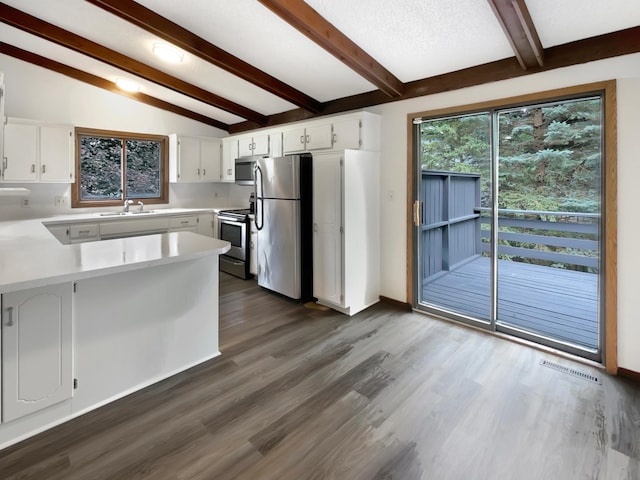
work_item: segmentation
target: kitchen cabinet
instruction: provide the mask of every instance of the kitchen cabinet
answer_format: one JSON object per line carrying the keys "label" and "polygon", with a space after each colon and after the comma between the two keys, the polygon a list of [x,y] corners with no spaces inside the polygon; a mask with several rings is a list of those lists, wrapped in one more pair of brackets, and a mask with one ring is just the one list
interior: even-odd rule
{"label": "kitchen cabinet", "polygon": [[72,283],[65,283],[2,294],[2,422],[8,422],[71,398],[73,391],[72,337]]}
{"label": "kitchen cabinet", "polygon": [[136,236],[165,233],[169,230],[169,217],[156,217],[150,218],[115,221],[105,221],[99,225],[99,235],[101,240],[116,238],[122,238],[132,236]]}
{"label": "kitchen cabinet", "polygon": [[379,133],[380,129],[380,119],[378,115],[367,112],[358,112],[350,114],[337,116],[321,121],[305,122],[297,126],[284,130],[283,139],[283,149],[285,154],[304,151],[323,150],[343,151],[349,149],[357,149],[373,151],[379,151],[380,147]]}
{"label": "kitchen cabinet", "polygon": [[[0,158],[4,158],[4,131],[5,119],[4,115],[5,111],[5,95],[4,78],[4,74],[0,71]],[[0,179],[2,175],[2,168],[3,163],[0,160]]]}
{"label": "kitchen cabinet", "polygon": [[283,147],[284,153],[302,152],[320,149],[332,149],[332,124],[328,122],[326,123],[309,125],[296,127],[292,129],[283,130]]}
{"label": "kitchen cabinet", "polygon": [[80,225],[76,224],[68,226],[68,235],[69,243],[73,244],[77,243],[81,243],[100,240],[99,234],[100,232],[99,225],[94,223],[95,224],[82,224]]}
{"label": "kitchen cabinet", "polygon": [[169,232],[182,231],[190,231],[198,234],[198,216],[193,215],[185,216],[181,216],[173,217],[169,218]]}
{"label": "kitchen cabinet", "polygon": [[265,133],[246,136],[242,136],[238,137],[238,156],[241,157],[256,155],[270,155],[270,148],[269,135]]}
{"label": "kitchen cabinet", "polygon": [[214,214],[210,212],[195,212],[197,213],[170,215],[134,215],[122,217],[102,217],[86,223],[48,223],[44,224],[50,232],[55,237],[63,244],[72,244],[111,239],[178,231],[190,231],[214,238]]}
{"label": "kitchen cabinet", "polygon": [[181,136],[172,133],[169,137],[170,149],[169,147],[170,182],[222,182],[222,141],[214,138]]}
{"label": "kitchen cabinet", "polygon": [[210,237],[214,238],[215,227],[214,226],[214,214],[211,212],[198,215],[198,222],[197,233]]}
{"label": "kitchen cabinet", "polygon": [[2,167],[2,181],[10,182],[72,183],[74,179],[74,152],[73,127],[68,125],[61,125],[43,124],[29,120],[15,119],[9,119],[4,127],[5,141]]}
{"label": "kitchen cabinet", "polygon": [[320,303],[347,314],[352,315],[379,301],[380,276],[379,183],[379,156],[377,152],[346,150],[346,151],[314,154],[313,165],[313,267],[314,295]]}
{"label": "kitchen cabinet", "polygon": [[235,159],[238,158],[238,141],[237,137],[227,137],[222,140],[222,181],[231,183],[235,182]]}

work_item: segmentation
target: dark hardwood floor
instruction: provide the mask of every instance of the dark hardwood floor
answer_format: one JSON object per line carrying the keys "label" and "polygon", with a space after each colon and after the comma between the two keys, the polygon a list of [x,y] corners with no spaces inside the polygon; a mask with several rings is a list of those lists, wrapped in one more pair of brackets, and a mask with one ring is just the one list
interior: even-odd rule
{"label": "dark hardwood floor", "polygon": [[[253,281],[242,281],[221,273],[220,330],[222,356],[0,452],[0,479],[279,479],[363,479],[640,479],[640,386],[625,379],[610,377],[603,372],[471,329],[408,312],[388,304],[379,304],[351,318],[330,311],[302,306],[259,289]],[[599,384],[540,365],[544,359],[600,378]]]}

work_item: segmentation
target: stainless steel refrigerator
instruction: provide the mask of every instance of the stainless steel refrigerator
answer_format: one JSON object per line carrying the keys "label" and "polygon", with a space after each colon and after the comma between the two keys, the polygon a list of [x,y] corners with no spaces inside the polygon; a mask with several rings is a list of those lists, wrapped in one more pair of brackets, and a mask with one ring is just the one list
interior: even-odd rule
{"label": "stainless steel refrigerator", "polygon": [[305,302],[313,299],[312,270],[312,158],[310,154],[300,154],[274,158],[258,158],[255,167],[255,186],[256,194],[255,221],[257,231],[257,269],[258,285],[291,298]]}

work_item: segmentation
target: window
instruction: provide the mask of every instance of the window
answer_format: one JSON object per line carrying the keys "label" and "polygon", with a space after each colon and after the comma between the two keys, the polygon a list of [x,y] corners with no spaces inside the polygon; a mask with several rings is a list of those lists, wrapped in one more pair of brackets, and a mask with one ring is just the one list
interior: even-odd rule
{"label": "window", "polygon": [[145,203],[168,203],[168,138],[165,136],[76,128],[76,181],[72,186],[72,207],[90,207],[120,205],[126,199],[141,200]]}

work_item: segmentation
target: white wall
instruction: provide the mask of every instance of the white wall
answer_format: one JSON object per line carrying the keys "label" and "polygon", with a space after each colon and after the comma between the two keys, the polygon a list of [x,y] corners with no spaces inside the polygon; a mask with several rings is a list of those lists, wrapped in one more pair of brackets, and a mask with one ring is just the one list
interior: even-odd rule
{"label": "white wall", "polygon": [[[4,74],[6,93],[5,116],[24,118],[83,127],[166,135],[172,133],[223,138],[227,136],[227,132],[196,121],[137,102],[120,95],[92,86],[57,73],[0,54],[0,69]],[[40,217],[72,213],[70,206],[70,186],[66,184],[5,184],[1,186],[25,186],[31,190],[28,208],[21,208],[21,197],[0,197],[0,220]],[[212,207],[235,206],[239,200],[236,186],[224,184],[189,184],[170,184],[170,203],[165,207]],[[54,201],[56,196],[65,196],[65,207],[56,207]],[[248,206],[248,192],[240,206]],[[73,213],[87,211],[84,209],[73,209]]]}
{"label": "white wall", "polygon": [[640,133],[640,53],[499,82],[383,105],[369,109],[382,115],[381,223],[382,227],[381,250],[382,295],[406,302],[406,256],[407,136],[406,123],[408,114],[504,98],[611,79],[618,79],[618,232],[618,322],[619,366],[640,372],[640,348],[637,340],[640,336],[640,314],[635,304],[636,272],[640,271],[640,251],[636,240],[640,235],[640,224],[636,207],[637,180],[640,176],[638,137]]}

